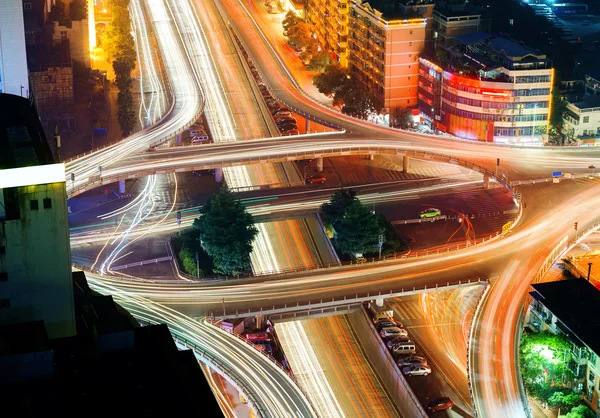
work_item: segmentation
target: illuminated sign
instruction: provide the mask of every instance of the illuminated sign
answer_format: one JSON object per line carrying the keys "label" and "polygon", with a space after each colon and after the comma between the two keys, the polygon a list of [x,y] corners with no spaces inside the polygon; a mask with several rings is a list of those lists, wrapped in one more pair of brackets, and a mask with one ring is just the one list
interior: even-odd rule
{"label": "illuminated sign", "polygon": [[486,95],[497,96],[501,96],[506,97],[510,96],[510,93],[506,92],[497,92],[491,91],[483,90],[482,89],[481,94]]}
{"label": "illuminated sign", "polygon": [[0,170],[0,189],[6,188],[45,184],[61,182],[65,182],[65,167],[63,163],[57,164],[43,165],[10,169]]}

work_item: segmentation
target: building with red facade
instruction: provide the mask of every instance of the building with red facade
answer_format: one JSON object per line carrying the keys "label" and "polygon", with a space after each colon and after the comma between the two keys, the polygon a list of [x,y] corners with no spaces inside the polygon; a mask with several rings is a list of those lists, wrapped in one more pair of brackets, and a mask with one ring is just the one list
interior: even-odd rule
{"label": "building with red facade", "polygon": [[477,32],[456,38],[457,45],[451,48],[444,63],[424,58],[419,58],[418,105],[422,116],[436,130],[446,132],[464,139],[502,143],[540,143],[546,139],[551,105],[551,88],[553,80],[552,62],[545,55],[505,35]]}

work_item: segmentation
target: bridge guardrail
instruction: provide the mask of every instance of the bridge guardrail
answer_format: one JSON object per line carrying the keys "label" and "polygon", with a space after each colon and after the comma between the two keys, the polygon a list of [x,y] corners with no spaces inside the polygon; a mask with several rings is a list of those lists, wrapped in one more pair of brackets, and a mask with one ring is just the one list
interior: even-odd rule
{"label": "bridge guardrail", "polygon": [[442,285],[436,283],[435,286],[414,286],[411,288],[406,288],[392,289],[388,292],[369,292],[361,294],[357,293],[354,297],[349,298],[346,296],[338,298],[324,299],[317,301],[310,301],[306,304],[300,305],[300,303],[293,304],[273,305],[268,309],[262,308],[254,310],[250,309],[241,311],[239,309],[234,311],[227,311],[223,306],[223,315],[216,315],[213,311],[209,317],[217,319],[222,319],[234,317],[240,317],[275,314],[282,312],[317,311],[323,311],[341,306],[349,306],[371,301],[375,299],[393,297],[410,293],[416,293],[426,291],[433,291],[441,289],[448,289],[468,285],[485,284],[488,282],[480,278],[475,279],[461,280],[451,282],[449,281]]}

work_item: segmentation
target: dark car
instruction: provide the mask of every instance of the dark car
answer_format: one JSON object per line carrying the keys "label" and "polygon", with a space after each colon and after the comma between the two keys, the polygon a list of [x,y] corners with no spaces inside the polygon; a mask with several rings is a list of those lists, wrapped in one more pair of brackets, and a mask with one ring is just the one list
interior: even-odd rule
{"label": "dark car", "polygon": [[307,183],[313,184],[314,183],[325,183],[326,179],[325,176],[321,175],[313,175],[307,179]]}
{"label": "dark car", "polygon": [[297,129],[297,125],[294,123],[287,123],[289,124],[278,125],[278,128],[280,132],[286,132],[295,129]]}
{"label": "dark car", "polygon": [[382,328],[387,327],[396,327],[397,325],[398,324],[394,321],[389,321],[389,320],[387,321],[382,321],[377,323],[376,326],[377,331],[380,331]]}
{"label": "dark car", "polygon": [[450,409],[454,406],[454,403],[452,399],[448,397],[441,397],[434,400],[427,405],[427,409],[430,411],[439,411],[443,410]]}
{"label": "dark car", "polygon": [[294,118],[284,117],[285,118],[281,118],[275,119],[276,123],[278,126],[290,124],[297,124],[297,122]]}

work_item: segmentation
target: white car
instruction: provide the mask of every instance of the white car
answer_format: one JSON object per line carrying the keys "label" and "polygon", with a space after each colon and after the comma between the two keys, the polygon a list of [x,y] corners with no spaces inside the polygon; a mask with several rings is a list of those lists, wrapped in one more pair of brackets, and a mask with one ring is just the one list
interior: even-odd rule
{"label": "white car", "polygon": [[406,331],[401,329],[397,327],[385,327],[380,330],[380,335],[382,338],[389,337],[394,337],[401,336],[403,335],[403,331],[406,332]]}
{"label": "white car", "polygon": [[415,364],[415,365],[404,367],[402,370],[403,373],[408,376],[426,376],[431,373],[431,369],[429,366],[421,364]]}

